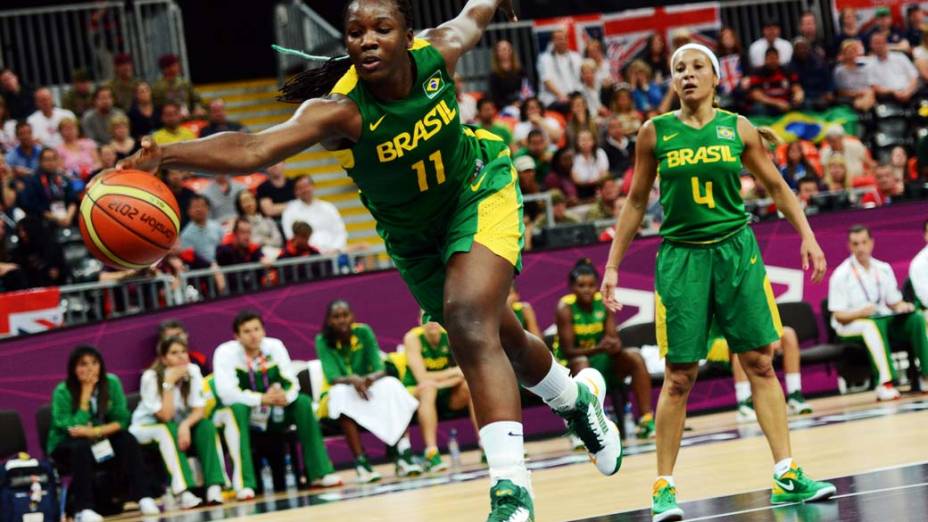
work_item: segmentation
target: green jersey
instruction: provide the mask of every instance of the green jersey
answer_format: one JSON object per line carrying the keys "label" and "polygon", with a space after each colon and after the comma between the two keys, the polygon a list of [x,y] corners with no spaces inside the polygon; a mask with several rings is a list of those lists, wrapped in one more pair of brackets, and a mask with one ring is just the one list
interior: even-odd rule
{"label": "green jersey", "polygon": [[[412,329],[411,332],[417,336],[420,342],[422,358],[427,371],[439,371],[444,370],[452,366],[453,358],[447,333],[443,329],[438,344],[434,346],[430,344],[426,336],[424,328],[420,326]],[[407,369],[402,383],[407,386],[414,386],[418,383],[412,372]]]}
{"label": "green jersey", "polygon": [[[569,306],[571,312],[575,349],[585,351],[594,349],[602,339],[605,333],[606,310],[601,293],[597,292],[594,296],[592,307],[588,310],[581,307],[577,302],[576,294],[570,294],[563,296],[560,300],[560,306]],[[555,339],[555,349],[561,359],[565,356],[560,353],[559,341]]]}
{"label": "green jersey", "polygon": [[484,163],[478,160],[478,148],[475,131],[461,124],[454,83],[446,68],[442,55],[425,40],[416,38],[409,52],[415,66],[416,74],[410,94],[402,100],[386,101],[377,99],[360,80],[353,65],[332,89],[332,93],[346,96],[355,102],[361,114],[362,126],[360,137],[352,148],[334,152],[344,168],[360,189],[361,200],[377,221],[380,231],[404,231],[428,229],[447,221],[467,183],[473,183]]}
{"label": "green jersey", "polygon": [[384,369],[381,353],[373,331],[368,325],[361,323],[353,323],[351,327],[351,338],[349,343],[345,344],[337,340],[334,345],[330,344],[321,333],[317,334],[315,340],[316,351],[321,363],[326,382],[322,391],[326,391],[330,383],[336,379],[353,375],[367,375]]}
{"label": "green jersey", "polygon": [[712,243],[730,236],[746,225],[748,218],[740,192],[741,156],[744,146],[737,129],[738,115],[717,108],[715,117],[702,128],[696,129],[680,121],[674,111],[652,118],[656,134],[655,152],[660,182],[660,201],[664,211],[664,219],[659,233],[666,239],[686,243]]}
{"label": "green jersey", "polygon": [[527,323],[525,318],[524,305],[521,301],[517,301],[512,303],[511,307],[523,329],[527,329]]}

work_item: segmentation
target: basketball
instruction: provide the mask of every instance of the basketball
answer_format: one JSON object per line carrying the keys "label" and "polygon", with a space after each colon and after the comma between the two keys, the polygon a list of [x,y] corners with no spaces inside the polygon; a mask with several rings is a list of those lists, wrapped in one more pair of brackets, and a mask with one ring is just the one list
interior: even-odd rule
{"label": "basketball", "polygon": [[123,170],[101,174],[91,181],[81,202],[79,225],[84,242],[90,252],[107,266],[123,269],[143,269],[160,260],[170,251],[180,231],[180,211],[175,198],[169,188],[157,178],[145,172],[133,170]]}

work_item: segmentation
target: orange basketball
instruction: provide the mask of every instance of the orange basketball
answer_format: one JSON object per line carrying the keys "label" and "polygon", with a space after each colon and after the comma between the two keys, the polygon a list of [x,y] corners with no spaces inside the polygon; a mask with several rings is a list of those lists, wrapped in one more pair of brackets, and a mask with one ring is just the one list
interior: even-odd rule
{"label": "orange basketball", "polygon": [[86,246],[95,257],[111,267],[126,269],[139,269],[148,267],[162,258],[170,251],[180,233],[180,211],[176,200],[169,188],[154,176],[145,172],[133,170],[110,171],[95,177],[88,186],[80,206],[79,226]]}

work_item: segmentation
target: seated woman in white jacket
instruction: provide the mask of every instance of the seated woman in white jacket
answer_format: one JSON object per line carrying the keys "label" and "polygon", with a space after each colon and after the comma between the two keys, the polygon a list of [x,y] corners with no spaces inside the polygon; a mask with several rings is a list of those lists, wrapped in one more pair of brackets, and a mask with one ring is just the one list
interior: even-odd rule
{"label": "seated woman in white jacket", "polygon": [[215,426],[203,416],[204,397],[202,391],[202,376],[198,367],[189,361],[187,344],[181,337],[168,337],[160,341],[157,347],[157,358],[151,367],[143,373],[141,381],[141,400],[134,412],[129,430],[141,444],[157,443],[164,463],[171,477],[170,492],[179,497],[180,505],[185,509],[197,507],[204,501],[188,490],[195,485],[186,454],[192,451],[199,459],[203,469],[204,481],[207,488],[207,504],[222,504],[221,488],[225,481],[225,474],[223,468],[224,459]]}

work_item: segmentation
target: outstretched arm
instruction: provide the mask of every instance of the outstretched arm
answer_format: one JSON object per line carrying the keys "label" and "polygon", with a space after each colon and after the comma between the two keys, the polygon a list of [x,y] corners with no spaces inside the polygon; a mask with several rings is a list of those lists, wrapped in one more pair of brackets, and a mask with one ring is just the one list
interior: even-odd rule
{"label": "outstretched arm", "polygon": [[790,189],[782,176],[767,155],[765,146],[757,129],[742,115],[738,120],[738,131],[744,144],[742,159],[744,166],[753,173],[774,201],[778,210],[783,214],[802,238],[801,253],[802,270],[812,269],[812,282],[821,282],[826,270],[826,259],[803,212],[795,195]]}
{"label": "outstretched arm", "polygon": [[474,47],[480,40],[485,30],[492,20],[497,10],[501,8],[511,21],[517,21],[511,0],[469,0],[457,17],[423,33],[421,37],[429,41],[443,55],[449,73],[453,74],[458,60],[462,55]]}
{"label": "outstretched arm", "polygon": [[202,139],[159,146],[148,139],[143,139],[141,150],[118,164],[118,168],[131,168],[154,172],[164,167],[188,170],[227,173],[248,173],[272,165],[324,140],[339,138],[355,141],[360,133],[360,112],[351,100],[339,98],[317,98],[305,101],[288,121],[257,133],[223,132]]}

